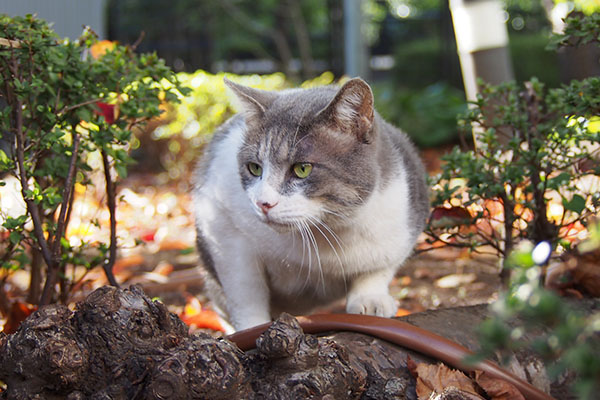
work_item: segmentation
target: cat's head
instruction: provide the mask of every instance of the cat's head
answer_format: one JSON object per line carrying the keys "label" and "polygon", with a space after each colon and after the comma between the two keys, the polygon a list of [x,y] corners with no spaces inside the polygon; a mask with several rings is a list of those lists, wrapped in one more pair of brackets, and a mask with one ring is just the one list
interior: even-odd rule
{"label": "cat's head", "polygon": [[243,187],[258,218],[278,230],[283,230],[296,227],[300,224],[344,224],[352,214],[367,198],[373,190],[377,173],[375,150],[376,134],[372,92],[367,83],[360,79],[351,79],[340,88],[330,86],[310,89],[295,89],[278,92],[262,91],[226,81],[239,100],[246,123],[245,139],[238,154],[239,171]]}

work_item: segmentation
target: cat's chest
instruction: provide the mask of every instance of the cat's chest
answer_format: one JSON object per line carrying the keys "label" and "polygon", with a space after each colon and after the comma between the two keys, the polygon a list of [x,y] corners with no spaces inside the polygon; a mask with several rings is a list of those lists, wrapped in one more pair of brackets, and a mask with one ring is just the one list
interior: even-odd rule
{"label": "cat's chest", "polygon": [[414,240],[408,226],[408,211],[398,207],[398,197],[395,202],[388,202],[389,207],[379,204],[377,199],[370,205],[374,210],[366,209],[363,213],[359,213],[355,216],[352,224],[341,229],[322,226],[315,226],[308,230],[300,231],[285,235],[271,234],[266,242],[259,239],[256,246],[267,268],[289,276],[298,275],[298,270],[303,270],[305,275],[340,277],[346,277],[383,268],[395,268],[404,261]]}

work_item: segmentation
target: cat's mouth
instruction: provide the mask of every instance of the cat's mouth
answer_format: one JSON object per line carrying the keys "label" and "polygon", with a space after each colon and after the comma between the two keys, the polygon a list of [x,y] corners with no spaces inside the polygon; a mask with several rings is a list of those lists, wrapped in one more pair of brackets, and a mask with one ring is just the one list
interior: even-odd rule
{"label": "cat's mouth", "polygon": [[266,224],[273,229],[279,232],[284,232],[288,231],[293,230],[293,224],[276,220],[272,218],[268,217],[267,217],[262,221]]}
{"label": "cat's mouth", "polygon": [[266,215],[261,215],[260,220],[274,230],[278,232],[288,232],[294,230],[295,225],[292,222],[279,219],[272,216]]}

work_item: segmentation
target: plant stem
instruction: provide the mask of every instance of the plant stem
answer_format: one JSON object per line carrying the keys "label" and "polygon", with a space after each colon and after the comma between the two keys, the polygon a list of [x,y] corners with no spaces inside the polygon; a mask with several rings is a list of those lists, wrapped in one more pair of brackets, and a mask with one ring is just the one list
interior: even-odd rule
{"label": "plant stem", "polygon": [[116,223],[117,224],[116,218],[115,183],[112,179],[110,171],[110,165],[107,154],[103,149],[101,152],[103,162],[105,181],[106,185],[107,203],[110,215],[110,236],[109,257],[103,264],[104,271],[109,282],[112,286],[119,287],[119,285],[114,276],[112,269],[116,260],[117,252]]}

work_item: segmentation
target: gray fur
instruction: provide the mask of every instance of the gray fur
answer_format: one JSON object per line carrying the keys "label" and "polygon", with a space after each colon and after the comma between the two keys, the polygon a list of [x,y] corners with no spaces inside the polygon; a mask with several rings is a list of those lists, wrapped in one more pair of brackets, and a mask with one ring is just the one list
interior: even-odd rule
{"label": "gray fur", "polygon": [[[406,135],[382,119],[374,109],[371,90],[365,82],[354,78],[341,88],[331,86],[309,89],[293,89],[276,93],[252,89],[226,81],[242,104],[242,113],[232,118],[219,129],[204,154],[194,175],[196,199],[201,200],[208,198],[201,190],[211,182],[206,181],[209,168],[218,161],[216,154],[231,133],[240,128],[244,131],[243,141],[237,153],[237,174],[242,188],[246,191],[260,179],[249,172],[248,162],[272,167],[269,184],[283,197],[299,192],[314,204],[318,204],[332,212],[322,216],[323,223],[338,233],[352,228],[354,215],[367,203],[374,193],[384,193],[389,184],[397,184],[400,174],[406,183],[409,210],[408,215],[409,247],[424,227],[429,208],[425,171],[415,148]],[[221,284],[220,269],[232,267],[215,265],[213,249],[219,248],[218,239],[208,240],[201,226],[203,216],[198,212],[198,249],[203,260],[206,278],[214,299],[221,307],[226,306]],[[289,294],[272,286],[278,281],[277,268],[270,265],[261,269],[266,285],[270,288],[271,312],[280,311],[304,312],[306,299],[298,300],[311,290]],[[354,271],[352,276],[335,277],[338,272],[324,271],[323,285],[329,285],[333,294],[348,290],[346,279],[358,277],[361,272]],[[308,178],[300,179],[293,174],[293,164],[310,162],[314,168]],[[301,268],[296,278],[309,280],[311,271]],[[365,266],[366,273],[382,266]],[[291,268],[284,258],[282,267]],[[267,223],[257,219],[256,224]],[[223,211],[234,213],[238,210]],[[393,265],[384,268],[397,268]],[[270,259],[266,253],[264,259]]]}

